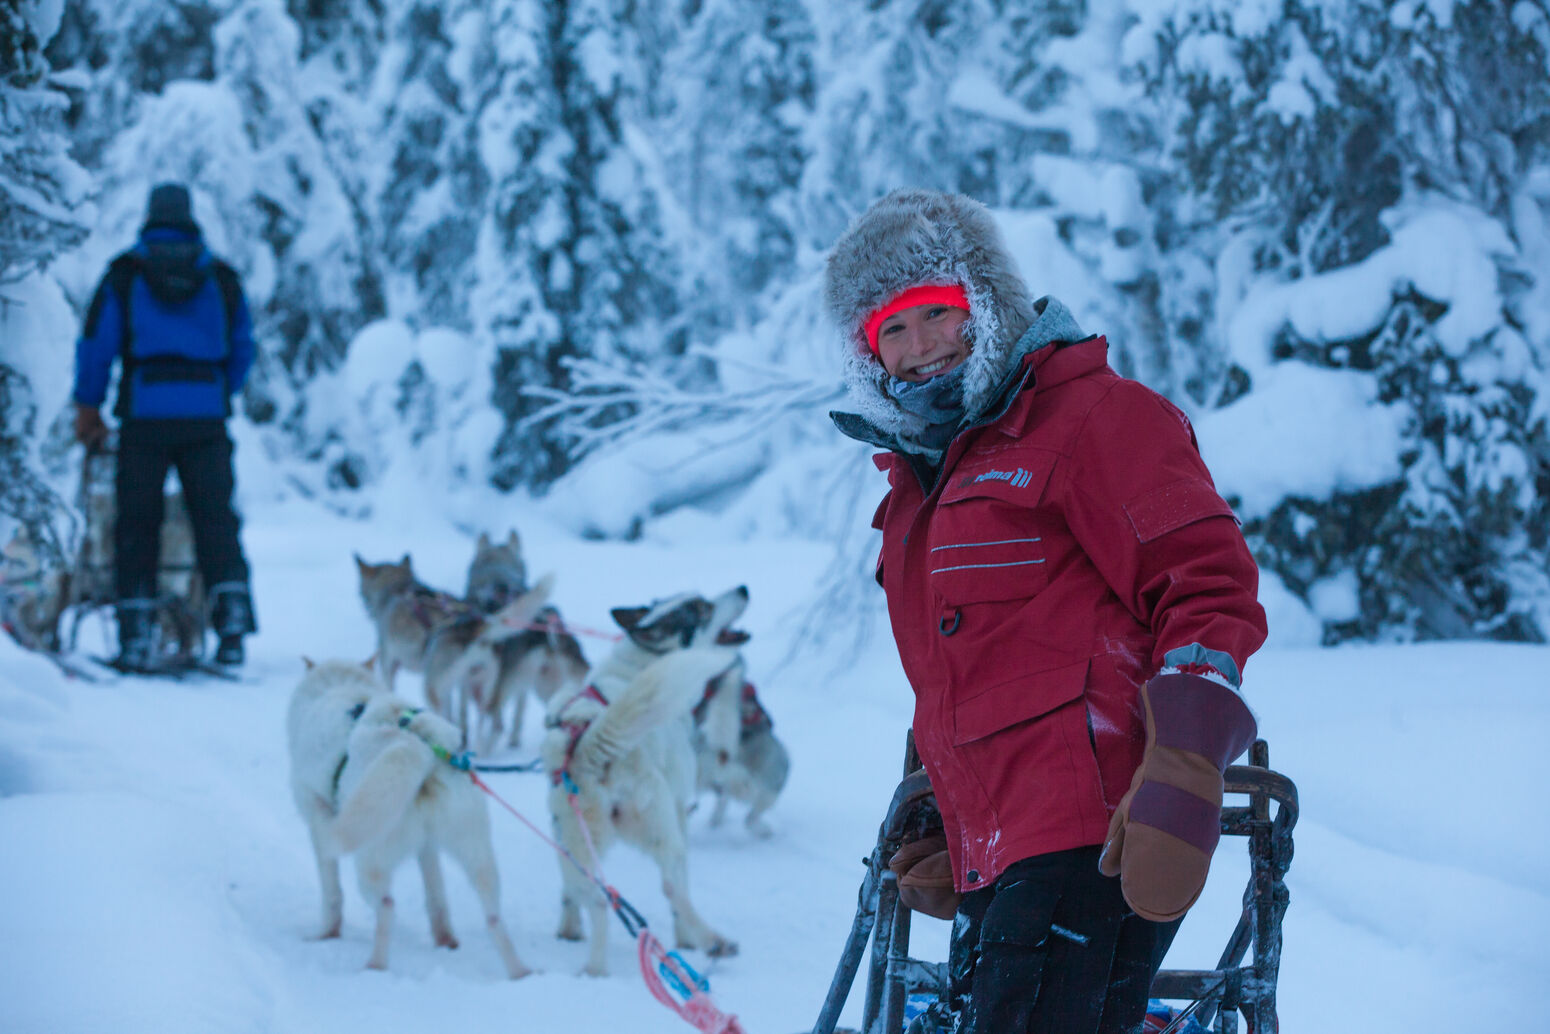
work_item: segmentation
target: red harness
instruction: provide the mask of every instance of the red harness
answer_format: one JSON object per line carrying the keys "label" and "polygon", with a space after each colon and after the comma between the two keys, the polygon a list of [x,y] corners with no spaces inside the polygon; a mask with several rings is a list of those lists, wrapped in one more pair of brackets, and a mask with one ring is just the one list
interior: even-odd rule
{"label": "red harness", "polygon": [[[592,722],[588,720],[561,721],[560,726],[568,733],[568,741],[562,766],[550,772],[552,785],[559,785],[569,781],[569,768],[579,740]],[[585,698],[591,699],[606,707],[609,703],[595,685],[590,684],[580,692],[567,701],[564,709],[577,700]]]}
{"label": "red harness", "polygon": [[[741,687],[739,703],[740,738],[746,738],[759,730],[772,728],[773,722],[768,713],[759,702],[754,685],[745,680]],[[693,710],[693,716],[696,724],[703,724],[709,703],[715,694],[717,680],[713,679],[707,683],[703,697]]]}

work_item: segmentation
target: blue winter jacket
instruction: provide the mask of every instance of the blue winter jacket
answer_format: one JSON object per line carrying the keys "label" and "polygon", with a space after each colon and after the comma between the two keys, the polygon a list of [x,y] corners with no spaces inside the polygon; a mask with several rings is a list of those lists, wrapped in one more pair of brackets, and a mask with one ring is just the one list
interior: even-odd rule
{"label": "blue winter jacket", "polygon": [[231,412],[230,398],[241,386],[256,356],[250,313],[234,271],[205,248],[197,233],[161,227],[142,231],[138,244],[114,260],[93,298],[76,351],[75,402],[100,407],[105,397],[115,359],[123,363],[115,412],[122,419],[225,419]]}

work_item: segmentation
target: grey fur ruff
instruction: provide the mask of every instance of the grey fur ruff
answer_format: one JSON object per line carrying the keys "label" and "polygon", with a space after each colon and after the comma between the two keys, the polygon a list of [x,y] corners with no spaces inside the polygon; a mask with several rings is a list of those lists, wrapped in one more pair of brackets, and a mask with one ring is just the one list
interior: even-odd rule
{"label": "grey fur ruff", "polygon": [[861,325],[872,312],[907,288],[925,284],[959,284],[969,297],[970,317],[961,330],[971,349],[964,372],[964,400],[971,417],[982,411],[1016,359],[1015,346],[1036,316],[1031,296],[988,209],[967,196],[908,187],[886,194],[850,225],[831,250],[824,274],[824,303],[830,317],[838,327],[845,351],[844,380],[859,414],[885,432],[907,438],[921,430],[885,391],[888,375],[867,344]]}

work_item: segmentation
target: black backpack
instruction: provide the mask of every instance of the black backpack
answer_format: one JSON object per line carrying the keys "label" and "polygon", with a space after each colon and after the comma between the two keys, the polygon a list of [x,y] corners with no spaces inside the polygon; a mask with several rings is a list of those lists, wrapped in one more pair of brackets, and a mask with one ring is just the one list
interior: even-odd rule
{"label": "black backpack", "polygon": [[[203,287],[205,276],[191,277],[177,269],[175,264],[156,267],[133,252],[123,252],[112,261],[89,307],[84,332],[87,338],[95,333],[108,290],[118,299],[121,316],[120,358],[123,368],[120,380],[120,397],[115,409],[121,416],[129,415],[130,409],[127,398],[134,371],[142,362],[133,355],[131,336],[130,302],[134,280],[138,277],[146,279],[148,287],[158,299],[174,304],[189,300]],[[221,294],[226,320],[226,350],[228,354],[242,300],[240,280],[235,270],[221,259],[213,258],[208,276],[213,276]],[[224,363],[224,356],[219,360],[203,361],[180,358],[148,361],[174,364],[188,369],[198,380],[208,377],[211,367],[220,368]]]}

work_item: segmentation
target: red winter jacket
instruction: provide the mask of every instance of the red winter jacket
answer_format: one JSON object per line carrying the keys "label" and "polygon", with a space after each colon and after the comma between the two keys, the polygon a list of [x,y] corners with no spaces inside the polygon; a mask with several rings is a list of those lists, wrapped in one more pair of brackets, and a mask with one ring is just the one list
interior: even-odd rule
{"label": "red winter jacket", "polygon": [[1231,510],[1215,490],[1186,417],[1163,397],[1108,368],[1106,340],[1093,338],[1073,345],[1043,347],[1024,359],[1034,374],[994,422],[960,433],[946,450],[940,474],[928,491],[901,453],[883,453],[874,458],[892,486],[873,519],[884,535],[877,577],[886,591],[894,637],[916,697],[913,732],[946,825],[955,881],[961,892],[986,886],[1015,860],[1103,842],[1111,814],[1129,786],[1145,745],[1138,688],[1166,663],[1183,663],[1198,655],[1192,644],[1230,657],[1239,670],[1267,635],[1264,614],[1256,598],[1258,571]]}

